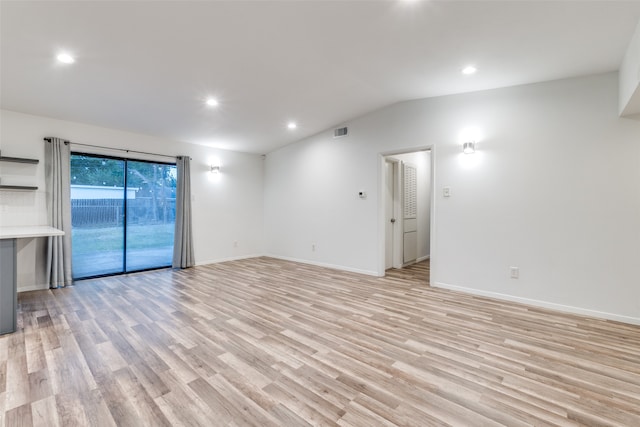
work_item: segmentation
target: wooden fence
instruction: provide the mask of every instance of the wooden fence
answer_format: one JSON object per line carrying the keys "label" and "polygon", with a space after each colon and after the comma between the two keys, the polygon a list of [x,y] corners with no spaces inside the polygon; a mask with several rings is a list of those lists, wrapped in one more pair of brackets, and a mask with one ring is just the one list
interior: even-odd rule
{"label": "wooden fence", "polygon": [[[92,226],[97,227],[120,226],[124,224],[124,199],[71,199],[72,226]],[[147,224],[172,223],[175,219],[175,198],[154,199],[150,198],[127,199],[127,208],[128,224]]]}

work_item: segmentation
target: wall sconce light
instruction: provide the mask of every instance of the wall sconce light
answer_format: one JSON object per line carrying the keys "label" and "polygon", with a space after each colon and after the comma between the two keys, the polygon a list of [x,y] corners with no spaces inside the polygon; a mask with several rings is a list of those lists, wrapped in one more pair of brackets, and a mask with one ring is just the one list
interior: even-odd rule
{"label": "wall sconce light", "polygon": [[463,145],[463,153],[466,154],[471,154],[475,153],[475,145],[476,143],[472,141],[468,142],[464,142]]}
{"label": "wall sconce light", "polygon": [[209,171],[213,174],[219,174],[220,172],[220,166],[217,166],[211,165],[211,170]]}

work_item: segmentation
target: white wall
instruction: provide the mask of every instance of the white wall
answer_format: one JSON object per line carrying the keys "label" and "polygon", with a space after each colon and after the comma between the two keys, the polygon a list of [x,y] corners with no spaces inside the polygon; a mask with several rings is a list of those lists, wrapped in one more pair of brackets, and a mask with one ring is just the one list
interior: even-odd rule
{"label": "white wall", "polygon": [[395,159],[415,165],[417,170],[417,234],[418,238],[417,259],[419,261],[429,258],[430,253],[430,220],[431,176],[431,159],[429,151],[419,151],[417,152],[407,153],[398,155],[388,156]]}
{"label": "white wall", "polygon": [[[276,256],[378,274],[383,257],[380,198],[381,168],[380,154],[433,144],[435,194],[431,252],[432,284],[587,314],[640,323],[640,284],[636,266],[640,253],[640,122],[618,117],[618,73],[609,74],[399,103],[349,122],[349,138],[333,139],[330,130],[268,154],[265,173],[265,222],[267,253]],[[484,133],[475,155],[462,155],[459,134],[464,127],[476,126]],[[520,280],[509,279],[509,266],[520,267]],[[444,200],[441,187],[450,185],[452,196]],[[360,188],[369,192],[366,201],[356,197]],[[316,253],[309,250],[313,242],[318,244]]]}
{"label": "white wall", "polygon": [[619,97],[619,113],[626,116],[635,115],[640,115],[640,21],[639,21],[634,34],[630,42],[624,58],[620,66]]}
{"label": "white wall", "polygon": [[[184,154],[192,157],[191,174],[195,258],[198,264],[258,255],[264,252],[263,191],[263,160],[262,156],[221,150],[93,126],[0,110],[0,149],[5,156],[38,158],[41,162],[36,166],[6,163],[2,162],[0,176],[5,184],[37,185],[40,189],[35,192],[0,191],[0,224],[5,226],[20,225],[42,225],[47,224],[44,173],[44,136],[55,136],[78,143],[106,146],[170,155]],[[44,276],[44,239],[21,239],[19,243],[18,290],[34,289],[46,287]],[[123,153],[118,151],[94,149],[72,145],[72,150],[154,160],[167,161],[167,158]],[[222,165],[222,173],[216,176],[209,174],[210,165],[214,160]],[[39,265],[38,269],[34,271],[32,265]]]}
{"label": "white wall", "polygon": [[[363,150],[353,143],[353,137],[333,139],[331,130],[323,135],[290,145],[267,155],[265,169],[265,239],[268,255],[288,259],[297,260],[369,274],[377,274],[375,261],[377,257],[378,241],[376,230],[378,219],[376,214],[378,169],[369,167],[379,161],[375,151]],[[365,199],[359,198],[358,191],[365,191],[369,196]],[[313,244],[316,250],[312,251]]]}

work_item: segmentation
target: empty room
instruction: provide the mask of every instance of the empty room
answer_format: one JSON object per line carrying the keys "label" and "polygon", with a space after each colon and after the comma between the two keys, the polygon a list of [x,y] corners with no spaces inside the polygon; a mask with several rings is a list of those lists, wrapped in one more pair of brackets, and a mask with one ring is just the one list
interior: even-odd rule
{"label": "empty room", "polygon": [[433,0],[319,1],[0,1],[0,426],[640,426],[640,148],[640,1],[455,1]]}

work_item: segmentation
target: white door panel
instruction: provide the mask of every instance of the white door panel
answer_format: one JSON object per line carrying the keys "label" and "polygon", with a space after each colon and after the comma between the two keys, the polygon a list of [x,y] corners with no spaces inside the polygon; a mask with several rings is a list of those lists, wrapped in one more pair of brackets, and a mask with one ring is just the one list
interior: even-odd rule
{"label": "white door panel", "polygon": [[405,264],[416,260],[417,256],[417,168],[415,165],[402,162],[403,194],[403,261]]}

